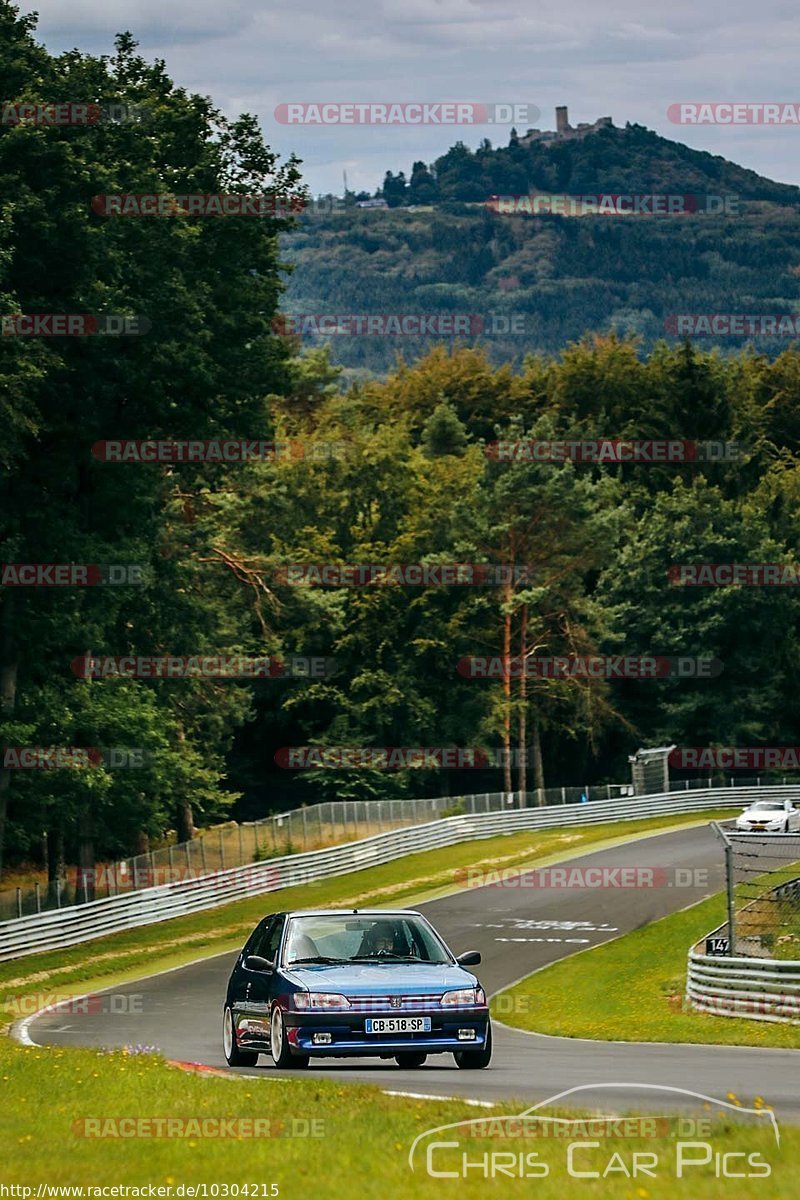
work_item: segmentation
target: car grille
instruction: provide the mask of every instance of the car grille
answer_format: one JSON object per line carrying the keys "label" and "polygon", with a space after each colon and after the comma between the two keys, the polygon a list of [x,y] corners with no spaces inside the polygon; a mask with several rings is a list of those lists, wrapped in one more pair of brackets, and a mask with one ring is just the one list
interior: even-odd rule
{"label": "car grille", "polygon": [[[356,1012],[372,1013],[377,1012],[396,1013],[423,1008],[439,1007],[442,993],[421,995],[417,994],[404,995],[391,997],[387,995],[347,996],[352,1010]],[[400,1000],[399,1006],[395,1003]],[[395,1005],[391,1005],[394,999]]]}

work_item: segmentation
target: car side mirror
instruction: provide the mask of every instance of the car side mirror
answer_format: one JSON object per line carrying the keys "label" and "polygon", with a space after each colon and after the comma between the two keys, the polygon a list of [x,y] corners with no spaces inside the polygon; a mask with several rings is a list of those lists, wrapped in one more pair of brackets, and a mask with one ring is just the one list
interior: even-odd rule
{"label": "car side mirror", "polygon": [[274,963],[271,961],[259,955],[250,955],[243,960],[245,968],[253,971],[262,972],[274,971]]}
{"label": "car side mirror", "polygon": [[463,953],[456,958],[456,962],[461,966],[478,966],[481,962],[481,954],[479,951],[471,950]]}

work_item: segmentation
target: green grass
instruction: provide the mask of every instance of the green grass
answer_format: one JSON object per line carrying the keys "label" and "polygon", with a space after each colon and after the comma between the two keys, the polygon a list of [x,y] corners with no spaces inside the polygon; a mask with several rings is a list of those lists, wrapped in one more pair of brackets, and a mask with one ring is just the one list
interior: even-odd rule
{"label": "green grass", "polygon": [[0,1026],[33,1011],[51,998],[66,998],[77,992],[112,986],[214,954],[238,949],[251,929],[265,913],[280,908],[411,904],[458,889],[457,871],[466,867],[498,868],[557,862],[586,850],[619,843],[657,831],[703,824],[730,814],[727,810],[695,816],[659,817],[575,828],[525,832],[465,843],[412,855],[383,865],[312,884],[283,889],[194,914],[108,936],[58,951],[36,954],[0,964]]}
{"label": "green grass", "polygon": [[[451,1170],[463,1147],[472,1163],[488,1153],[537,1154],[549,1171],[547,1178],[485,1178],[473,1168],[464,1179],[430,1178],[422,1155],[413,1174],[407,1161],[413,1139],[427,1130],[452,1122],[524,1112],[528,1103],[506,1104],[479,1110],[460,1101],[432,1101],[389,1096],[371,1087],[338,1084],[304,1075],[292,1080],[271,1079],[267,1068],[261,1078],[188,1075],[156,1057],[69,1049],[23,1049],[0,1039],[0,1079],[2,1090],[0,1185],[172,1186],[203,1184],[277,1184],[280,1200],[348,1200],[352,1196],[373,1200],[454,1197],[464,1200],[484,1200],[486,1195],[561,1200],[570,1184],[565,1139],[504,1139],[461,1136],[459,1150],[434,1159],[434,1166]],[[796,1196],[796,1161],[800,1148],[800,1129],[783,1129],[780,1150],[771,1129],[740,1125],[726,1117],[706,1139],[715,1151],[756,1152],[771,1166],[771,1178],[719,1180],[713,1162],[681,1180],[675,1178],[676,1137],[601,1140],[598,1150],[581,1150],[575,1164],[582,1170],[604,1170],[614,1152],[629,1165],[633,1150],[658,1155],[657,1179],[627,1179],[618,1171],[606,1179],[580,1180],[581,1197],[684,1197],[688,1200],[711,1200],[722,1195],[775,1200]],[[298,1133],[311,1131],[318,1136],[271,1136],[256,1138],[164,1137],[86,1138],[83,1120],[131,1117],[255,1119]],[[391,1068],[380,1081],[391,1088]]]}
{"label": "green grass", "polygon": [[726,919],[725,898],[720,894],[605,944],[581,952],[537,972],[495,998],[503,1023],[545,1034],[608,1040],[731,1044],[747,1046],[800,1047],[800,1027],[704,1014],[683,1009],[688,949],[699,939]]}

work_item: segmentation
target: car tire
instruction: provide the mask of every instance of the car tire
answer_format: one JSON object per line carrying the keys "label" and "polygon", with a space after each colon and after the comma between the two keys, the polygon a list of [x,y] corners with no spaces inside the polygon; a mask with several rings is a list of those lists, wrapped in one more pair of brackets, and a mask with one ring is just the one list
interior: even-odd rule
{"label": "car tire", "polygon": [[426,1062],[428,1055],[423,1052],[402,1052],[395,1055],[394,1057],[398,1067],[410,1069],[421,1067]]}
{"label": "car tire", "polygon": [[457,1066],[461,1069],[484,1069],[489,1065],[492,1055],[492,1036],[491,1025],[490,1022],[487,1026],[486,1042],[480,1050],[467,1050],[454,1052],[454,1058]]}
{"label": "car tire", "polygon": [[273,1007],[270,1025],[270,1049],[275,1067],[283,1069],[307,1068],[310,1056],[293,1053],[285,1033],[285,1028],[281,1010],[277,1005]]}
{"label": "car tire", "polygon": [[258,1052],[240,1050],[237,1043],[232,1011],[229,1005],[225,1005],[223,1017],[223,1050],[228,1066],[255,1066],[258,1059]]}

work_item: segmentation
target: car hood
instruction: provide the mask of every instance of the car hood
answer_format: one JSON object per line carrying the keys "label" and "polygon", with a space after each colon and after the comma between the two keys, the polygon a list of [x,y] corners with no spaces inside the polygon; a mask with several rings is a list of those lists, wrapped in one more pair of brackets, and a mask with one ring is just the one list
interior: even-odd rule
{"label": "car hood", "polygon": [[392,995],[415,993],[434,994],[450,990],[477,986],[475,975],[458,966],[415,963],[368,964],[356,963],[331,965],[315,964],[294,968],[283,968],[287,977],[312,991],[328,991],[351,995]]}
{"label": "car hood", "polygon": [[786,811],[779,809],[767,811],[763,810],[748,809],[742,813],[738,819],[751,821],[767,823],[772,821],[785,819]]}

